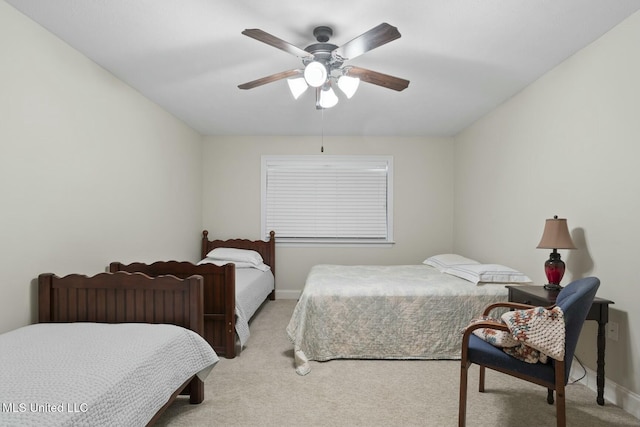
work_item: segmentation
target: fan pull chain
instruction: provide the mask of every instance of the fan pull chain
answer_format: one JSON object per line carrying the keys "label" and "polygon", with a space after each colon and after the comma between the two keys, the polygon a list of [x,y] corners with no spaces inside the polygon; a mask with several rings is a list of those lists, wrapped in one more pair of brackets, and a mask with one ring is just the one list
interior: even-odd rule
{"label": "fan pull chain", "polygon": [[322,108],[321,111],[321,153],[325,152],[324,151],[324,108]]}

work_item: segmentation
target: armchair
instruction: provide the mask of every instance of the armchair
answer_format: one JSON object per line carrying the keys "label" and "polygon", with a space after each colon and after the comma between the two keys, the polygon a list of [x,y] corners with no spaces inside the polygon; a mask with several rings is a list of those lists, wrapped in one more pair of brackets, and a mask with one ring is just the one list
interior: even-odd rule
{"label": "armchair", "polygon": [[[507,326],[501,323],[488,321],[477,322],[467,327],[463,335],[462,346],[460,384],[459,419],[459,427],[464,427],[466,422],[467,378],[468,369],[473,362],[480,367],[479,391],[484,393],[485,377],[485,369],[489,368],[548,388],[547,400],[550,405],[554,403],[553,392],[556,392],[556,409],[557,427],[566,426],[565,403],[565,389],[580,332],[600,283],[599,278],[589,277],[574,281],[562,289],[557,297],[555,305],[563,310],[565,322],[565,355],[563,361],[553,360],[546,364],[538,363],[533,364],[522,361],[505,353],[502,349],[494,346],[473,334],[474,329],[485,328],[508,331]],[[501,302],[487,306],[483,314],[488,315],[494,308],[503,307],[514,309],[529,309],[533,306],[511,302]]]}

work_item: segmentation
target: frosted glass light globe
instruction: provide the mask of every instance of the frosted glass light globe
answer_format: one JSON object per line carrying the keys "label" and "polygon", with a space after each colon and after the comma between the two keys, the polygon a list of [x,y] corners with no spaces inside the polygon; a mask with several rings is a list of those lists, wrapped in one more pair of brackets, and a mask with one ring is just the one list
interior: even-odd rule
{"label": "frosted glass light globe", "polygon": [[305,68],[304,73],[304,77],[308,85],[314,87],[320,87],[326,82],[327,78],[327,72],[326,68],[321,62],[313,61],[308,64]]}

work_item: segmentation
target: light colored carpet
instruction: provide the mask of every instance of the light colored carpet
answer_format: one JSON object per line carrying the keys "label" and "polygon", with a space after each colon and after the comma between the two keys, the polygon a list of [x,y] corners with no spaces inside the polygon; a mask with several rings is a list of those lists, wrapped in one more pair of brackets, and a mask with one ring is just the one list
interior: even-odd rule
{"label": "light colored carpet", "polygon": [[[296,303],[292,300],[267,301],[251,322],[251,334],[246,347],[239,357],[220,360],[205,382],[205,401],[199,405],[190,405],[186,399],[181,399],[172,405],[158,422],[158,426],[384,426],[457,426],[460,361],[417,361],[337,360],[326,362],[311,362],[311,372],[303,377],[294,372],[292,345],[284,332]],[[478,368],[474,365],[469,375],[467,427],[519,426],[556,426],[555,406],[546,404],[546,389],[493,371],[487,371],[486,392],[477,392]],[[596,394],[583,385],[575,384],[566,388],[568,426],[584,427],[621,426],[640,426],[640,421],[621,409],[607,402],[605,406],[596,405]]]}

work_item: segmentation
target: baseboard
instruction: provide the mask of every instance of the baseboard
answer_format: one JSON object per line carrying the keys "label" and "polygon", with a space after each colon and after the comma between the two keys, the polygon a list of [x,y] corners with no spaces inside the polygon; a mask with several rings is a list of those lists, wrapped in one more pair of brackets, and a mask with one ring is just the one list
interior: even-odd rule
{"label": "baseboard", "polygon": [[276,289],[276,299],[291,299],[296,300],[300,297],[301,291],[297,290],[282,290]]}
{"label": "baseboard", "polygon": [[[605,405],[610,402],[626,411],[640,420],[640,395],[633,392],[605,377],[604,399],[606,400]],[[597,392],[597,376],[595,371],[581,365],[574,360],[570,374],[570,382],[574,381],[578,378],[585,376],[579,382],[595,392]]]}

